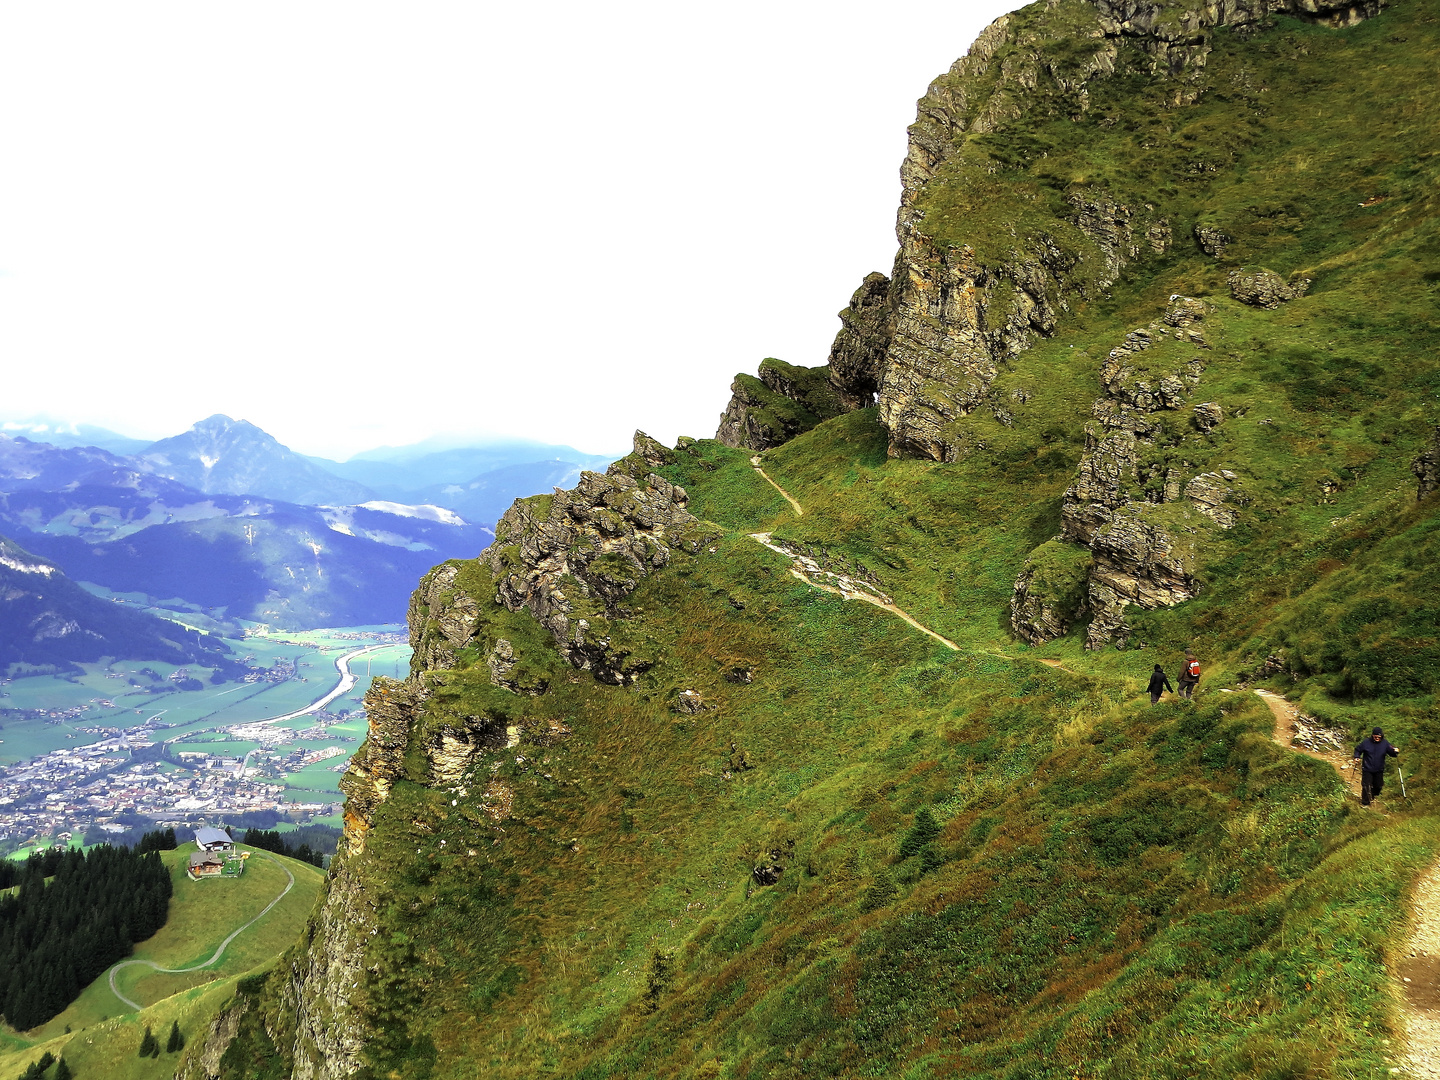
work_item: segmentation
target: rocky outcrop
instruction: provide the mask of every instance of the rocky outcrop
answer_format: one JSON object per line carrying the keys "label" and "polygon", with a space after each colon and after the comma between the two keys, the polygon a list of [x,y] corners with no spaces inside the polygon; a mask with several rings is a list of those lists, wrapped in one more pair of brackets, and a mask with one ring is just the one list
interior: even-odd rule
{"label": "rocky outcrop", "polygon": [[1192,420],[1198,430],[1204,433],[1208,433],[1213,430],[1223,422],[1224,416],[1223,408],[1215,402],[1203,402],[1195,405],[1192,410]]}
{"label": "rocky outcrop", "polygon": [[1032,552],[1015,583],[1011,607],[1011,627],[1016,636],[1031,644],[1039,644],[1064,635],[1085,610],[1085,588],[1092,558],[1089,548],[1057,539],[1051,541]]}
{"label": "rocky outcrop", "polygon": [[245,1014],[252,1006],[250,1001],[240,996],[230,1007],[223,1010],[213,1018],[199,1041],[187,1050],[175,1075],[177,1080],[219,1080],[221,1073],[221,1060],[238,1033]]}
{"label": "rocky outcrop", "polygon": [[497,524],[495,542],[479,557],[495,576],[495,600],[513,612],[526,611],[550,632],[562,654],[576,667],[592,671],[597,679],[614,684],[632,682],[647,662],[616,646],[608,632],[609,621],[630,614],[622,604],[643,577],[668,566],[674,551],[696,554],[719,532],[685,510],[689,498],[683,488],[650,471],[659,443],[637,433],[635,452],[602,474],[585,471],[575,489],[517,502]]}
{"label": "rocky outcrop", "polygon": [[412,670],[447,670],[456,666],[456,653],[470,642],[480,621],[480,608],[476,598],[456,586],[460,568],[454,563],[445,563],[434,568],[422,580],[412,595],[407,615],[412,649]]}
{"label": "rocky outcrop", "polygon": [[1242,303],[1267,309],[1277,309],[1282,303],[1297,299],[1305,294],[1310,283],[1309,279],[1300,279],[1293,284],[1288,283],[1276,273],[1264,268],[1247,268],[1230,271],[1228,281],[1231,295]]}
{"label": "rocky outcrop", "polygon": [[[1173,226],[1158,207],[1092,186],[1068,195],[1068,213],[1038,214],[1044,196],[1020,174],[1004,185],[992,179],[1004,165],[985,160],[975,137],[1003,131],[1031,110],[1047,107],[1078,118],[1090,109],[1090,86],[1119,72],[1145,71],[1173,81],[1175,103],[1193,100],[1217,26],[1245,27],[1280,12],[1341,26],[1379,11],[1380,0],[1236,0],[1222,4],[1152,0],[1094,0],[1067,6],[1065,36],[1070,45],[1063,64],[1053,54],[1054,28],[1031,8],[1000,18],[983,32],[965,57],[931,85],[921,102],[901,170],[903,193],[897,220],[898,250],[888,296],[894,331],[881,366],[877,404],[890,436],[890,454],[956,461],[973,445],[964,418],[987,409],[1003,422],[1009,413],[988,394],[1001,367],[1055,329],[1067,310],[1112,285],[1128,265],[1170,248]],[[1230,240],[1219,228],[1195,226],[1196,241],[1211,255],[1223,255]]]}
{"label": "rocky outcrop", "polygon": [[828,362],[829,380],[842,407],[848,411],[871,405],[879,388],[886,353],[893,335],[892,314],[889,303],[890,280],[879,272],[869,274],[853,295],[848,306],[838,314],[843,326],[831,346]]}
{"label": "rocky outcrop", "polygon": [[1233,240],[1218,227],[1207,225],[1197,224],[1193,231],[1197,244],[1204,253],[1216,258],[1223,258]]}
{"label": "rocky outcrop", "polygon": [[1089,575],[1087,605],[1093,616],[1086,633],[1086,647],[1094,650],[1112,642],[1124,645],[1126,638],[1125,608],[1132,605],[1148,609],[1172,606],[1194,597],[1199,589],[1194,575],[1196,558],[1192,529],[1177,530],[1175,520],[1157,520],[1141,506],[1128,506],[1115,513],[1097,530],[1089,545],[1094,558]]}
{"label": "rocky outcrop", "polygon": [[433,787],[451,788],[462,784],[473,766],[486,751],[505,748],[508,741],[508,730],[504,720],[478,716],[466,716],[457,724],[445,724],[433,732],[425,744],[425,752],[428,764],[428,784]]}
{"label": "rocky outcrop", "polygon": [[1173,606],[1196,595],[1200,586],[1196,576],[1198,545],[1209,528],[1229,529],[1237,522],[1235,474],[1226,470],[1194,473],[1183,440],[1204,438],[1224,421],[1224,409],[1214,401],[1192,406],[1193,430],[1176,445],[1160,446],[1165,429],[1159,414],[1181,412],[1201,381],[1208,345],[1201,327],[1210,310],[1202,300],[1174,295],[1160,319],[1130,332],[1106,357],[1099,372],[1105,395],[1095,402],[1077,475],[1061,500],[1061,536],[1033,551],[1016,581],[1011,606],[1011,628],[1022,639],[1035,645],[1066,633],[1078,618],[1088,612],[1087,648],[1126,641],[1125,609]]}
{"label": "rocky outcrop", "polygon": [[721,418],[715,439],[729,446],[761,451],[777,446],[845,411],[825,367],[809,368],[795,366],[768,357],[760,366],[758,379],[742,373],[732,383],[732,397]]}
{"label": "rocky outcrop", "polygon": [[1440,488],[1440,425],[1433,432],[1431,445],[1412,462],[1411,470],[1417,478],[1417,500],[1424,499],[1431,493]]}
{"label": "rocky outcrop", "polygon": [[[347,853],[327,882],[322,900],[310,920],[299,946],[282,959],[280,988],[281,1014],[294,1017],[293,1040],[288,1048],[292,1063],[291,1080],[342,1080],[356,1075],[365,1064],[364,1050],[373,1033],[365,1011],[369,974],[365,962],[366,945],[379,929],[375,902],[348,861]],[[286,1032],[272,1029],[271,1036],[279,1041]]]}
{"label": "rocky outcrop", "polygon": [[338,786],[346,796],[344,826],[346,847],[354,854],[362,853],[376,808],[387,799],[393,783],[404,774],[404,756],[412,727],[429,692],[414,681],[401,682],[377,676],[364,697],[364,706],[368,721],[367,737],[352,758]]}

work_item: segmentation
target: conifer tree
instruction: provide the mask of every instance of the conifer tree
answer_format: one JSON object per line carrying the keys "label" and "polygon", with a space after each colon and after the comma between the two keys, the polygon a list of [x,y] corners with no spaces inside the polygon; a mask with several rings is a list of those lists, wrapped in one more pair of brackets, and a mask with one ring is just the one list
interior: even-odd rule
{"label": "conifer tree", "polygon": [[165,1049],[166,1053],[174,1053],[182,1049],[185,1044],[184,1038],[178,1026],[178,1020],[173,1020],[171,1029]]}
{"label": "conifer tree", "polygon": [[63,1057],[59,1061],[56,1070],[54,1080],[72,1080],[73,1074],[70,1067]]}
{"label": "conifer tree", "polygon": [[138,1056],[142,1057],[159,1056],[159,1049],[158,1044],[149,1025],[147,1025],[138,1052]]}

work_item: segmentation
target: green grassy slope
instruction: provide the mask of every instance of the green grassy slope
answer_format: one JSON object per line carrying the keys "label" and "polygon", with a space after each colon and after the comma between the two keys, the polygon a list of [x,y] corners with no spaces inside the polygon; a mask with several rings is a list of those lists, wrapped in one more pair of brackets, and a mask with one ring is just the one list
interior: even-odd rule
{"label": "green grassy slope", "polygon": [[[1405,927],[1405,892],[1438,848],[1437,497],[1417,505],[1408,465],[1429,439],[1440,387],[1440,214],[1439,4],[1404,0],[1378,19],[1338,32],[1283,19],[1245,38],[1221,31],[1196,104],[1174,107],[1140,74],[1102,85],[1083,124],[1042,113],[978,147],[1047,197],[1096,180],[1163,205],[1178,239],[1005,371],[996,386],[1027,391],[1009,425],[974,416],[975,451],[954,465],[892,459],[871,410],[835,418],[764,456],[766,471],[805,505],[801,518],[748,465],[748,454],[701,441],[664,470],[726,535],[640,584],[613,632],[657,661],[631,689],[606,688],[564,667],[527,618],[498,609],[487,571],[465,563],[459,584],[480,604],[481,622],[459,668],[426,676],[435,693],[411,742],[410,771],[380,808],[364,854],[346,864],[382,908],[365,958],[372,1075],[403,1077],[1221,1077],[1375,1076],[1391,1067],[1395,986],[1384,968]],[[1074,476],[1103,358],[1132,328],[1155,320],[1172,292],[1213,303],[1201,399],[1220,401],[1229,419],[1208,439],[1186,443],[1194,467],[1234,469],[1249,499],[1236,526],[1202,548],[1200,597],[1175,609],[1136,614],[1135,649],[1085,653],[1081,632],[1032,650],[1010,637],[1007,601],[1027,554],[1059,532],[1059,498]],[[1384,815],[1360,811],[1328,766],[1275,745],[1271,714],[1237,677],[1277,651],[1289,668],[1268,683],[1354,733],[1383,721],[1413,771],[1408,804],[1389,796]],[[425,787],[422,745],[436,727],[475,714],[568,726],[570,736],[495,753],[493,778],[463,795]],[[812,590],[745,533],[763,529],[875,577],[900,606],[962,647],[951,651],[876,608]],[[1219,263],[1185,238],[1194,223],[1216,224],[1236,240],[1232,258],[1314,278],[1310,294],[1272,312],[1232,301]],[[1149,707],[1142,685],[1155,659],[1173,666],[1188,645],[1206,660],[1197,702]],[[502,636],[549,680],[549,692],[528,698],[495,690],[483,659]],[[235,1055],[283,1066],[283,1052],[251,1024]],[[963,209],[964,173],[937,192],[928,222]],[[712,708],[690,716],[673,707],[680,690],[697,690]],[[484,793],[514,797],[503,822],[486,815]],[[251,993],[283,1032],[275,987]],[[776,884],[757,884],[756,866],[784,868]]]}
{"label": "green grassy slope", "polygon": [[253,854],[241,879],[191,881],[184,871],[193,845],[161,854],[172,873],[174,889],[166,925],[151,938],[138,944],[129,959],[150,960],[164,968],[182,968],[205,962],[233,929],[250,921],[283,890],[288,882],[281,864],[295,877],[295,885],[276,907],[232,942],[218,964],[187,974],[164,974],[139,966],[123,968],[116,979],[122,993],[148,1007],[136,1013],[112,994],[106,973],[89,986],[66,1010],[33,1032],[0,1032],[0,1077],[18,1073],[47,1050],[70,1061],[78,1074],[89,1076],[158,1076],[173,1073],[175,1058],[166,1073],[159,1062],[132,1062],[147,1022],[164,1038],[172,1021],[178,1018],[187,1036],[198,1036],[240,975],[269,964],[295,940],[313,906],[324,876],[317,868],[284,857]]}

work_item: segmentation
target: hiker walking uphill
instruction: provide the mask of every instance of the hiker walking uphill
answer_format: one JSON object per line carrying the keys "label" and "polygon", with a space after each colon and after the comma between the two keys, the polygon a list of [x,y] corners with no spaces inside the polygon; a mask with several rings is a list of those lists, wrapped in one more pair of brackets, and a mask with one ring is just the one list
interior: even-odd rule
{"label": "hiker walking uphill", "polygon": [[1387,756],[1399,757],[1399,751],[1384,738],[1383,730],[1379,727],[1374,727],[1371,736],[1356,746],[1354,753],[1354,761],[1362,765],[1361,802],[1362,806],[1368,806],[1373,798],[1379,795],[1383,787],[1384,772]]}
{"label": "hiker walking uphill", "polygon": [[1177,677],[1178,695],[1187,699],[1191,698],[1195,687],[1200,680],[1200,665],[1193,653],[1187,652],[1185,660]]}
{"label": "hiker walking uphill", "polygon": [[1174,691],[1160,664],[1156,663],[1150,678],[1148,688],[1152,705],[1157,704],[1163,691]]}

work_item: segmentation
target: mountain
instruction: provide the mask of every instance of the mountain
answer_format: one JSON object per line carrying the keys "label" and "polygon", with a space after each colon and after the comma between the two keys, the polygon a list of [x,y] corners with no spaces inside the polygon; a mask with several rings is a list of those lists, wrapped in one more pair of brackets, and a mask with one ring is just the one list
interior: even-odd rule
{"label": "mountain", "polygon": [[149,440],[133,438],[96,425],[60,422],[47,417],[32,417],[25,419],[0,421],[0,433],[13,437],[25,437],[61,448],[98,448],[120,456],[136,453],[149,445]]}
{"label": "mountain", "polygon": [[463,491],[448,490],[454,488],[502,491],[509,483],[513,492],[493,516],[481,515],[475,519],[493,523],[514,498],[545,490],[549,483],[533,486],[532,477],[551,476],[567,465],[575,471],[605,467],[613,458],[582,453],[570,447],[522,442],[503,442],[470,447],[427,448],[429,444],[367,451],[341,464],[316,458],[309,460],[337,475],[364,484],[383,498],[409,502],[431,501],[464,513],[462,506],[449,500],[458,497],[464,503]]}
{"label": "mountain", "polygon": [[155,601],[188,603],[216,614],[295,628],[397,621],[403,615],[414,578],[438,559],[473,556],[494,534],[445,508],[370,500],[358,505],[310,507],[249,495],[206,494],[170,479],[135,469],[135,461],[94,449],[61,449],[23,439],[0,439],[0,525],[25,546],[60,565],[75,578],[121,592],[142,592]]}
{"label": "mountain", "polygon": [[410,501],[429,503],[445,507],[470,520],[496,522],[521,493],[529,494],[540,493],[574,484],[585,466],[573,462],[556,460],[523,463],[490,470],[462,483],[439,483],[408,492]]}
{"label": "mountain", "polygon": [[[271,971],[245,980],[176,1070],[181,1077],[640,1077],[1311,1078],[1424,1072],[1437,915],[1429,897],[1440,847],[1440,454],[1440,200],[1440,0],[1283,0],[1217,5],[1190,0],[1045,0],[998,21],[926,93],[908,137],[893,272],[861,278],[824,365],[768,364],[737,382],[718,438],[665,447],[637,433],[632,454],[562,491],[517,502],[479,558],[444,562],[422,578],[411,604],[412,675],[370,687],[367,737],[345,773],[345,836],[305,932]],[[1402,752],[1408,785],[1361,807],[1346,758],[1377,725]],[[1189,652],[1203,667],[1195,696],[1153,701],[1146,685],[1156,664],[1173,675]]]}
{"label": "mountain", "polygon": [[303,456],[290,451],[267,433],[247,422],[217,414],[195,424],[188,432],[156,442],[134,457],[140,467],[208,494],[257,495],[299,504],[335,504],[358,503],[374,497],[374,493],[361,484],[335,476]]}
{"label": "mountain", "polygon": [[94,662],[105,656],[121,659],[224,665],[230,649],[219,639],[95,597],[71,581],[53,562],[37,557],[5,537],[0,537],[0,671],[13,672],[16,666],[64,671],[75,670],[76,662]]}
{"label": "mountain", "polygon": [[131,465],[125,459],[96,447],[60,448],[48,443],[33,441],[25,437],[0,436],[0,490],[46,490],[59,489],[75,483],[91,473],[104,470],[122,470]]}
{"label": "mountain", "polygon": [[439,558],[471,556],[494,535],[441,508],[379,503],[347,507],[308,507],[238,496],[206,496],[165,479],[132,473],[133,487],[77,485],[61,492],[23,491],[0,495],[0,522],[30,548],[55,561],[75,577],[120,592],[141,592],[157,601],[182,601],[225,615],[292,628],[395,622],[404,613],[414,578]]}

